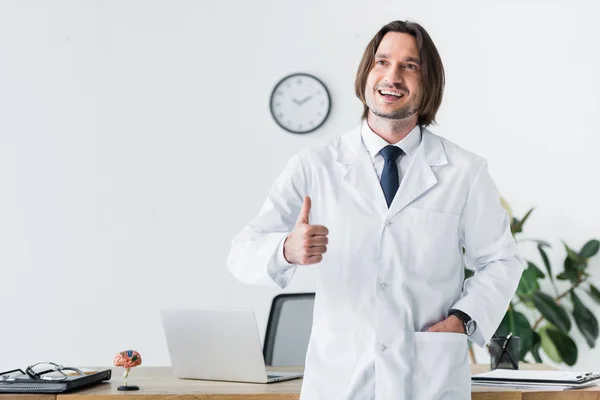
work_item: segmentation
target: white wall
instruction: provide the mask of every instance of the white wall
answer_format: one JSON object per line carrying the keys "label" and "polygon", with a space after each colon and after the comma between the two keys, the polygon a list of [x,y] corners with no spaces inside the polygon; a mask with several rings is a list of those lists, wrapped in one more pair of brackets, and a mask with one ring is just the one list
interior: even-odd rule
{"label": "white wall", "polygon": [[[577,248],[599,234],[597,149],[600,145],[597,127],[600,57],[595,50],[600,31],[596,20],[600,7],[592,1],[368,1],[348,0],[260,1],[0,1],[0,370],[46,359],[77,365],[109,365],[115,352],[132,347],[142,353],[145,365],[168,365],[169,359],[157,310],[167,307],[251,307],[256,310],[262,336],[273,290],[237,284],[224,267],[232,236],[257,213],[272,182],[290,156],[300,149],[342,133],[357,124],[362,107],[353,94],[353,79],[363,48],[380,26],[394,19],[413,19],[425,25],[441,52],[447,72],[447,88],[436,132],[487,158],[497,185],[519,215],[536,205],[526,235],[550,240],[556,247],[551,256],[556,265],[562,260],[561,238]],[[268,100],[272,87],[283,76],[298,70],[315,74],[329,86],[334,107],[324,128],[305,137],[280,131],[269,115]],[[314,290],[314,268],[304,268],[286,291]],[[598,350],[588,351],[583,339],[576,333],[581,352],[577,368],[597,368]],[[599,258],[591,263],[598,284]],[[526,255],[536,257],[533,249],[523,246]]]}

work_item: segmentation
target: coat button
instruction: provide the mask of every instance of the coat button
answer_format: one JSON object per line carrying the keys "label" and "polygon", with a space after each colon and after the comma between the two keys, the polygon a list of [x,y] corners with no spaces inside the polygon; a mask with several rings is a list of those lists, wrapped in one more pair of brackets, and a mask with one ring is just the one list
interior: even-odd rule
{"label": "coat button", "polygon": [[382,282],[381,285],[380,284],[382,290],[385,290],[388,286],[388,284],[384,282]]}
{"label": "coat button", "polygon": [[384,344],[381,344],[380,348],[381,352],[384,352],[387,348],[388,347]]}

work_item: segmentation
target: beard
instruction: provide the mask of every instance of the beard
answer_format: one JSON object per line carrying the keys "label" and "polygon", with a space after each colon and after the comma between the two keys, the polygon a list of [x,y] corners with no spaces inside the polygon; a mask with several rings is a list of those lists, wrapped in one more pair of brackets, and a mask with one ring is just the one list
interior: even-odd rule
{"label": "beard", "polygon": [[[420,107],[414,104],[415,101],[420,103],[420,100],[416,99],[412,99],[413,101],[406,104],[399,109],[388,112],[384,112],[381,108],[377,107],[376,97],[377,93],[367,93],[365,97],[365,101],[367,106],[372,113],[377,116],[381,118],[392,120],[402,120],[410,117],[418,112]],[[402,87],[396,88],[402,90],[408,97],[409,93],[408,88]],[[385,89],[388,87],[375,87],[375,92],[380,89]]]}
{"label": "beard", "polygon": [[409,103],[400,109],[392,112],[385,113],[369,105],[368,106],[371,112],[375,115],[381,118],[393,120],[400,120],[405,119],[415,114],[419,111],[418,107],[412,107]]}

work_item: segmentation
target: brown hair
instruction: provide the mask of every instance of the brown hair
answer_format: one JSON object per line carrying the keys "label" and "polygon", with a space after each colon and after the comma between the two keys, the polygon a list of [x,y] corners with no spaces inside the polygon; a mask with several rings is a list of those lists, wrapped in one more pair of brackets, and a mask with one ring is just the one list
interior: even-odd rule
{"label": "brown hair", "polygon": [[442,100],[445,82],[444,68],[439,54],[431,38],[424,28],[417,23],[408,21],[393,21],[382,27],[367,45],[358,68],[355,83],[355,93],[363,104],[364,108],[362,118],[367,119],[369,109],[365,100],[365,88],[368,75],[374,65],[374,56],[384,36],[389,32],[407,33],[415,37],[417,43],[421,65],[423,96],[418,118],[418,124],[424,127],[436,122],[435,117]]}

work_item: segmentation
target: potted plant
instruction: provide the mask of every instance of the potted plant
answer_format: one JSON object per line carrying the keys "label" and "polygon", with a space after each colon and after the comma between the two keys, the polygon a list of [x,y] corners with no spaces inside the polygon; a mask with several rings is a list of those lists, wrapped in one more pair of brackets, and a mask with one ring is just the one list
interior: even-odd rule
{"label": "potted plant", "polygon": [[[510,333],[520,338],[520,360],[524,362],[529,353],[536,362],[542,362],[540,351],[544,352],[550,359],[557,363],[564,363],[571,366],[576,363],[578,355],[578,346],[570,335],[576,325],[590,348],[594,347],[599,334],[598,320],[586,305],[590,299],[600,303],[600,291],[589,280],[588,262],[599,252],[600,243],[597,239],[589,240],[578,252],[563,242],[565,254],[562,270],[554,271],[549,260],[546,250],[551,247],[548,242],[536,239],[520,239],[525,223],[531,215],[533,207],[520,219],[513,217],[510,207],[503,199],[503,205],[507,210],[511,219],[511,232],[517,242],[531,242],[536,246],[543,266],[543,270],[533,261],[527,260],[527,266],[521,278],[515,295],[496,333],[500,337],[506,336]],[[475,363],[474,353],[470,347],[471,362]],[[472,276],[472,272],[465,269],[466,277]],[[557,281],[564,281],[561,285],[562,291],[558,288]],[[551,292],[546,291],[546,287],[551,287]],[[546,281],[549,285],[541,285]]]}

